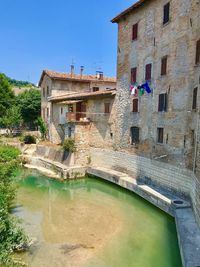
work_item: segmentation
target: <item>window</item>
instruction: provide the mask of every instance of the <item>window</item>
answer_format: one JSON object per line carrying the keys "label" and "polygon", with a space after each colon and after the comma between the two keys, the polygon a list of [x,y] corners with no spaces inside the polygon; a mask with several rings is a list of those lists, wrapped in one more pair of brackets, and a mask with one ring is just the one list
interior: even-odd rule
{"label": "window", "polygon": [[170,16],[170,3],[166,3],[168,4],[164,5],[163,14],[164,12],[163,17],[163,25],[164,25],[169,22]]}
{"label": "window", "polygon": [[62,116],[63,113],[63,108],[62,106],[60,110]]}
{"label": "window", "polygon": [[45,99],[45,88],[43,88],[43,96]]}
{"label": "window", "polygon": [[167,56],[166,56],[162,58],[161,61],[161,76],[168,74],[167,73]]}
{"label": "window", "polygon": [[138,112],[138,99],[133,99],[133,112],[136,112],[134,113]]}
{"label": "window", "polygon": [[49,96],[50,95],[49,86],[47,86],[47,96]]}
{"label": "window", "polygon": [[198,40],[196,46],[196,64],[200,63],[200,40]]}
{"label": "window", "polygon": [[137,77],[137,68],[135,67],[136,68],[132,68],[131,71],[131,82],[132,84],[136,83]]}
{"label": "window", "polygon": [[164,128],[157,128],[157,142],[161,144],[163,143],[164,135]]}
{"label": "window", "polygon": [[49,108],[47,108],[47,119],[49,116]]}
{"label": "window", "polygon": [[99,87],[93,87],[92,91],[94,92],[99,91]]}
{"label": "window", "polygon": [[131,144],[133,145],[134,144],[138,144],[139,142],[139,128],[137,127],[131,127]]}
{"label": "window", "polygon": [[167,103],[168,101],[167,100],[168,96],[166,92],[165,94],[160,94],[159,96],[158,111],[161,112],[166,112],[167,110]]}
{"label": "window", "polygon": [[198,88],[196,88],[198,87],[194,88],[193,93],[193,101],[192,108],[193,110],[197,109],[197,98]]}
{"label": "window", "polygon": [[110,113],[110,103],[104,103],[104,113],[108,113],[106,114]]}
{"label": "window", "polygon": [[151,74],[152,68],[152,64],[147,64],[146,66],[145,75],[145,79],[146,81],[151,80]]}
{"label": "window", "polygon": [[138,23],[137,23],[133,25],[132,28],[132,41],[136,40],[138,36]]}

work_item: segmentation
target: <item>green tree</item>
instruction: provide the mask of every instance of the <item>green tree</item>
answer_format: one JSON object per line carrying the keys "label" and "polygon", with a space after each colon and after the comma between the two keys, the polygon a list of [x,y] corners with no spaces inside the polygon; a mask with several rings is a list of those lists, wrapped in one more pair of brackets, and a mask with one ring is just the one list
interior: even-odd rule
{"label": "green tree", "polygon": [[0,73],[0,117],[4,116],[6,112],[6,110],[10,108],[14,103],[15,99],[14,92],[13,92],[9,83],[8,80],[4,74]]}
{"label": "green tree", "polygon": [[9,129],[10,133],[12,134],[14,128],[18,127],[20,126],[22,122],[22,118],[19,107],[18,107],[14,105],[6,111],[5,115],[1,118],[0,119],[0,123],[4,126]]}
{"label": "green tree", "polygon": [[16,97],[16,104],[19,108],[23,119],[24,124],[28,126],[29,127],[35,126],[38,116],[40,116],[41,112],[41,95],[39,90],[35,89],[29,89],[31,90],[27,90],[20,94]]}
{"label": "green tree", "polygon": [[37,121],[39,129],[39,130],[41,134],[42,139],[46,139],[48,130],[47,126],[41,117],[39,117]]}

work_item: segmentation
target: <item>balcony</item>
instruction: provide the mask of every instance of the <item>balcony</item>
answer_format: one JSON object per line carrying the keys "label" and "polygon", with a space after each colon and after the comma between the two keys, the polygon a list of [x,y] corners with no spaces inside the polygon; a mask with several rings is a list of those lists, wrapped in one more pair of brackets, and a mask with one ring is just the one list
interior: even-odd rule
{"label": "balcony", "polygon": [[88,118],[86,117],[86,113],[80,112],[70,112],[66,113],[67,122],[78,123],[90,123],[90,118]]}

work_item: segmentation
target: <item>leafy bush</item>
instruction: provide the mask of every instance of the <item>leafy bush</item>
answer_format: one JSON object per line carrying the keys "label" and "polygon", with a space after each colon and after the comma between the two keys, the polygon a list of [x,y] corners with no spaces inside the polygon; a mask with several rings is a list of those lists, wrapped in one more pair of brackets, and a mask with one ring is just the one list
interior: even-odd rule
{"label": "leafy bush", "polygon": [[76,148],[75,141],[73,138],[68,138],[66,139],[65,139],[62,145],[63,149],[72,153],[75,152]]}
{"label": "leafy bush", "polygon": [[0,265],[2,264],[9,267],[14,266],[20,266],[18,262],[12,257],[12,253],[17,250],[24,247],[28,242],[28,240],[23,231],[19,226],[17,219],[10,214],[10,209],[12,206],[15,199],[16,193],[16,186],[14,177],[19,165],[17,160],[17,156],[21,153],[18,149],[8,146],[0,146],[0,207]]}
{"label": "leafy bush", "polygon": [[47,134],[48,130],[48,129],[45,123],[41,117],[40,116],[37,120],[38,125],[39,129],[39,130],[41,134],[42,139],[46,139]]}
{"label": "leafy bush", "polygon": [[12,160],[17,159],[17,158],[20,154],[20,150],[17,148],[9,146],[3,145],[1,145],[0,148],[0,162],[7,162]]}
{"label": "leafy bush", "polygon": [[35,136],[29,135],[27,135],[23,137],[23,142],[26,144],[36,144],[36,140]]}

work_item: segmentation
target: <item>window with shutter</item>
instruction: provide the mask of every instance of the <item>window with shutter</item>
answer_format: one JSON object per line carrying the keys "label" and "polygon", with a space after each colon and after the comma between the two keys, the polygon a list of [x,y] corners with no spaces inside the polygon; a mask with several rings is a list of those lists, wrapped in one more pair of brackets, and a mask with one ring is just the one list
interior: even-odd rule
{"label": "window with shutter", "polygon": [[161,61],[161,76],[168,74],[167,73],[167,56],[166,56],[162,58]]}
{"label": "window with shutter", "polygon": [[168,21],[169,23],[170,15],[170,2],[165,5],[164,6],[163,22],[163,25],[167,23]]}
{"label": "window with shutter", "polygon": [[138,36],[138,23],[137,23],[133,25],[132,28],[132,41],[136,40]]}
{"label": "window with shutter", "polygon": [[158,111],[161,112],[167,112],[167,104],[168,100],[167,102],[168,96],[167,98],[167,93],[163,94],[160,94],[159,96]]}
{"label": "window with shutter", "polygon": [[152,65],[153,64],[148,64],[146,65],[145,76],[145,80],[147,81],[151,80]]}
{"label": "window with shutter", "polygon": [[137,127],[131,127],[131,144],[138,144],[139,142],[139,128]]}
{"label": "window with shutter", "polygon": [[164,128],[157,128],[157,142],[161,144],[163,143],[164,139]]}
{"label": "window with shutter", "polygon": [[200,62],[200,40],[198,40],[196,46],[196,64],[199,64]]}
{"label": "window with shutter", "polygon": [[131,82],[132,84],[136,83],[137,77],[137,68],[135,67],[136,68],[132,68],[131,71]]}
{"label": "window with shutter", "polygon": [[133,99],[133,112],[137,113],[138,111],[138,99]]}
{"label": "window with shutter", "polygon": [[94,92],[99,91],[99,87],[93,87],[92,91]]}
{"label": "window with shutter", "polygon": [[106,114],[110,113],[110,103],[104,103],[104,113],[108,113]]}
{"label": "window with shutter", "polygon": [[194,88],[193,93],[193,103],[192,108],[193,110],[197,109],[197,100],[198,88]]}

